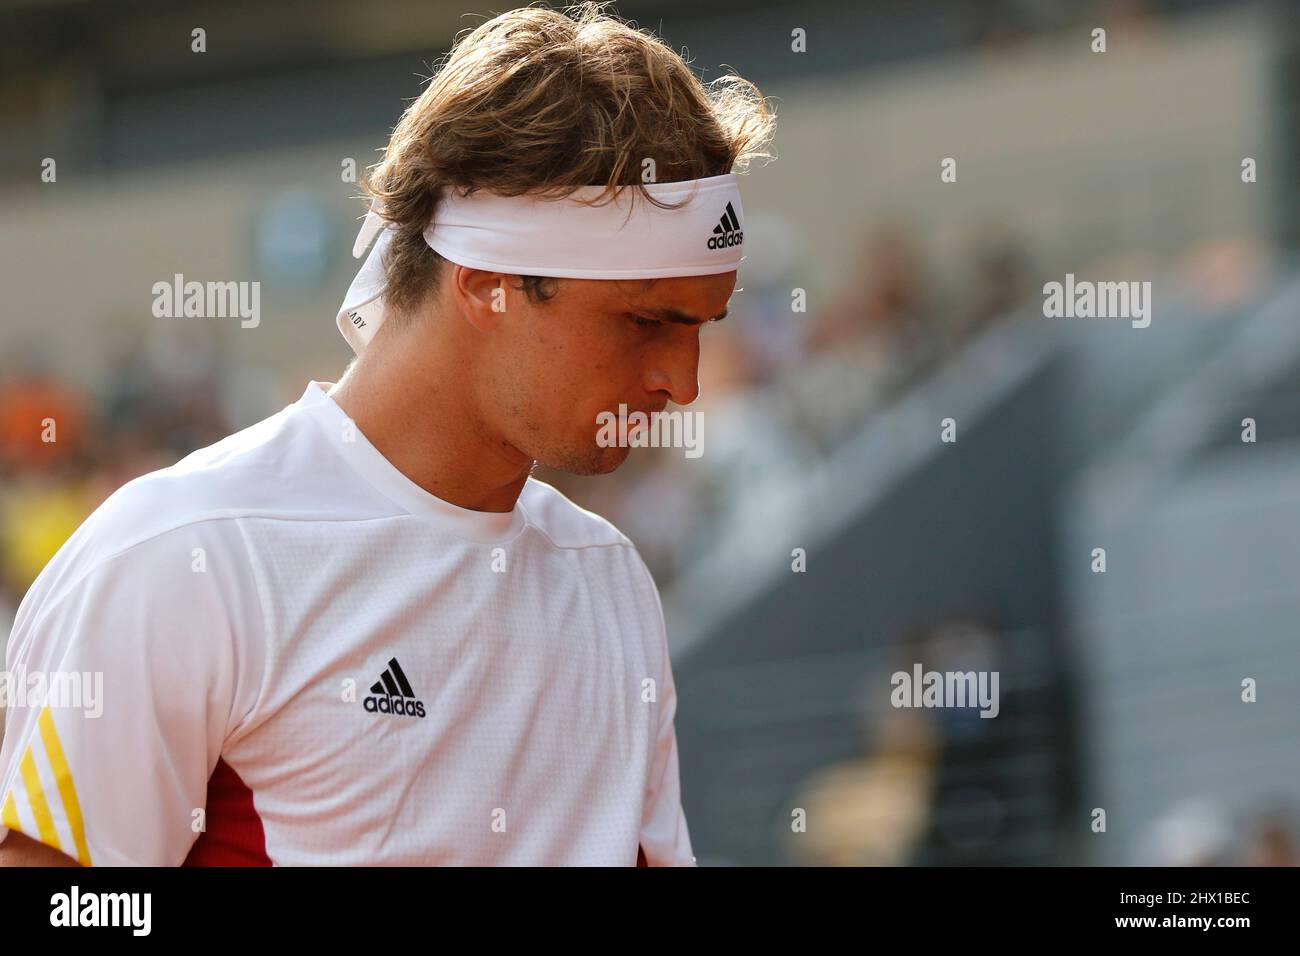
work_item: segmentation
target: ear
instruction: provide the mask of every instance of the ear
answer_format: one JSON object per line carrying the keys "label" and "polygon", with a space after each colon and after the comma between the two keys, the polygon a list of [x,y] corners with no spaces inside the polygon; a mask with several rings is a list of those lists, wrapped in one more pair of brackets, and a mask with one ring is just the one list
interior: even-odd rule
{"label": "ear", "polygon": [[490,331],[496,327],[505,313],[515,292],[506,280],[506,274],[475,269],[456,264],[451,264],[450,276],[453,296],[460,314],[473,326],[480,331]]}

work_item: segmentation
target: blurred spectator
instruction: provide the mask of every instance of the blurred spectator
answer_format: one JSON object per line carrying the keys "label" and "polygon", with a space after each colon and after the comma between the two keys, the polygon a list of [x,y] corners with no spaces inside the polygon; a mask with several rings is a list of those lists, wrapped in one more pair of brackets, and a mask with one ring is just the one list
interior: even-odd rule
{"label": "blurred spectator", "polygon": [[0,610],[15,608],[42,568],[87,516],[117,488],[141,474],[172,464],[192,451],[218,440],[234,429],[222,414],[224,378],[202,335],[162,332],[141,350],[130,352],[113,372],[101,397],[61,379],[43,364],[32,360],[0,381],[0,509]]}
{"label": "blurred spectator", "polygon": [[12,594],[21,595],[52,556],[83,520],[90,509],[84,483],[74,481],[48,481],[24,476],[11,483],[0,500],[0,567],[3,571],[5,588]]}
{"label": "blurred spectator", "polygon": [[965,312],[960,314],[946,347],[951,350],[981,331],[991,322],[1006,315],[1030,297],[1035,291],[1028,262],[1018,242],[991,228],[978,238],[972,255],[973,269]]}
{"label": "blurred spectator", "polygon": [[807,832],[790,832],[786,838],[791,857],[801,864],[823,866],[892,866],[907,865],[930,824],[930,809],[933,804],[938,740],[933,716],[929,711],[887,709],[881,712],[878,729],[870,751],[859,759],[832,765],[815,774],[794,798],[794,806],[807,810]]}
{"label": "blurred spectator", "polygon": [[1221,807],[1211,801],[1203,799],[1189,799],[1172,808],[1154,823],[1147,838],[1143,854],[1148,865],[1167,866],[1218,866],[1230,863],[1234,835],[1231,820]]}
{"label": "blurred spectator", "polygon": [[82,396],[60,381],[39,362],[30,361],[5,380],[0,380],[0,476],[54,469],[70,462],[80,451],[84,428]]}
{"label": "blurred spectator", "polygon": [[1247,829],[1246,844],[1241,861],[1241,865],[1270,867],[1281,866],[1300,866],[1300,846],[1297,842],[1294,813],[1282,808],[1258,816]]}

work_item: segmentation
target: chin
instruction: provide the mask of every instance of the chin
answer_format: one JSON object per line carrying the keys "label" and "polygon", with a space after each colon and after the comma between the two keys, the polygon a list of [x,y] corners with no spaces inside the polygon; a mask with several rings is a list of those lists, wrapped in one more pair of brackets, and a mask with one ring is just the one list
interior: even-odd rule
{"label": "chin", "polygon": [[591,470],[584,473],[591,475],[599,475],[612,473],[624,463],[630,454],[631,449],[627,447],[598,448],[591,464]]}
{"label": "chin", "polygon": [[608,474],[618,469],[627,459],[631,451],[628,447],[600,449],[603,454],[601,460],[603,467],[595,474]]}
{"label": "chin", "polygon": [[548,467],[571,474],[581,476],[593,476],[611,473],[619,468],[626,460],[631,450],[631,447],[602,447],[593,445],[583,453],[569,453],[556,455],[548,459],[538,458],[540,462]]}

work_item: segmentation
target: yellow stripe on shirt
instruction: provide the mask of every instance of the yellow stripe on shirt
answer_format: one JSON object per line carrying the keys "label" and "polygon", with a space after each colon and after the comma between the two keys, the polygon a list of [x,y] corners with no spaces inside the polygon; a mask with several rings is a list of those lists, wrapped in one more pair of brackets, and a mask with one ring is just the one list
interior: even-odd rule
{"label": "yellow stripe on shirt", "polygon": [[6,794],[6,795],[0,815],[0,825],[12,830],[17,830],[21,833],[21,824],[17,812],[16,804],[14,800],[12,790]]}
{"label": "yellow stripe on shirt", "polygon": [[43,792],[31,747],[29,745],[20,763],[20,771],[27,797],[37,824],[39,838],[41,842],[58,850],[63,850],[47,803]]}
{"label": "yellow stripe on shirt", "polygon": [[40,714],[39,725],[42,739],[53,771],[76,847],[78,861],[84,866],[91,866],[91,860],[85,834],[84,821],[68,762],[60,742],[51,712],[48,706]]}

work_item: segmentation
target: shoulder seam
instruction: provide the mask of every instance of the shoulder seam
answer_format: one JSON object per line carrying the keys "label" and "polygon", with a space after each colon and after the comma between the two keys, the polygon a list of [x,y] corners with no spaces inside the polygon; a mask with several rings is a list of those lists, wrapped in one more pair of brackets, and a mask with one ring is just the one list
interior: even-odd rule
{"label": "shoulder seam", "polygon": [[574,551],[605,548],[631,548],[635,551],[635,547],[630,540],[618,540],[602,543],[595,543],[571,545],[564,545],[557,542],[548,531],[529,516],[526,523],[527,527],[531,527],[547,540],[554,549],[562,551]]}
{"label": "shoulder seam", "polygon": [[[262,644],[264,656],[261,680],[258,687],[253,708],[238,717],[237,726],[242,726],[256,709],[262,698],[263,689],[268,686],[274,656],[271,652],[270,627],[271,616],[268,609],[268,602],[262,567],[256,556],[249,540],[247,532],[239,518],[234,518],[234,523],[242,541],[258,599],[259,608],[262,618]],[[230,714],[227,720],[222,748],[223,756],[227,747],[246,734],[249,730],[231,732],[231,725],[234,715]]]}
{"label": "shoulder seam", "polygon": [[[592,515],[614,532],[617,539],[609,542],[574,545],[561,545],[536,518],[533,512],[520,496],[519,504],[524,512],[526,526],[534,527],[556,550],[569,551],[585,550],[590,548],[629,547],[635,551],[635,545],[622,531],[606,519],[592,512],[585,512]],[[565,496],[557,489],[547,483],[531,478],[540,485],[544,485],[549,491],[559,497],[566,506],[580,512],[586,511]]]}

